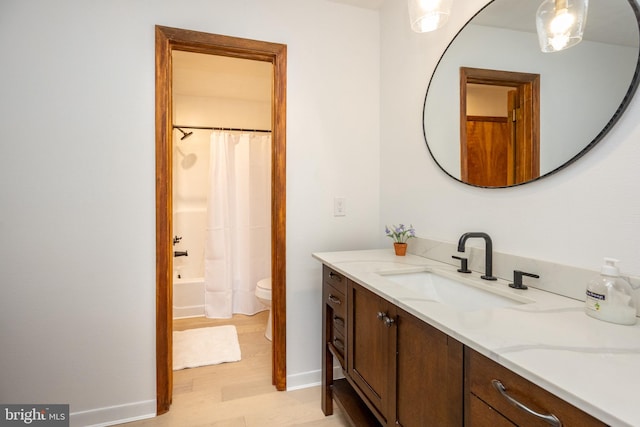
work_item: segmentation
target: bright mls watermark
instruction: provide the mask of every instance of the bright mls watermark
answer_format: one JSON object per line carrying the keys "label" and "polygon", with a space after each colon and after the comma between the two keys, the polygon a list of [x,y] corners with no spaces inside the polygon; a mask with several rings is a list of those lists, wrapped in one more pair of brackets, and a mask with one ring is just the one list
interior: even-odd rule
{"label": "bright mls watermark", "polygon": [[54,427],[69,427],[69,404],[53,404],[49,405],[37,404],[16,404],[4,405],[0,404],[0,427],[19,426]]}

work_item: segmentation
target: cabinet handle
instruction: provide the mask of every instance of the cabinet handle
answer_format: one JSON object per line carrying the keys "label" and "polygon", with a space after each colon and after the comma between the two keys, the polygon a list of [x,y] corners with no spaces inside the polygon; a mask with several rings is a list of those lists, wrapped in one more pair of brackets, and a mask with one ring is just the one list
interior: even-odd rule
{"label": "cabinet handle", "polygon": [[335,338],[334,338],[333,342],[335,347],[339,350],[343,352],[345,348],[344,344],[341,339]]}
{"label": "cabinet handle", "polygon": [[334,324],[335,324],[339,326],[344,327],[345,323],[344,319],[336,315],[335,314],[333,318]]}
{"label": "cabinet handle", "polygon": [[329,275],[330,278],[332,279],[336,279],[341,282],[342,276],[333,272],[330,272]]}
{"label": "cabinet handle", "polygon": [[504,385],[498,380],[494,379],[491,381],[494,388],[511,404],[522,410],[527,413],[543,420],[549,424],[556,427],[562,427],[562,423],[556,416],[552,414],[546,415],[538,413],[529,408],[512,397],[507,394]]}
{"label": "cabinet handle", "polygon": [[395,323],[395,320],[387,316],[385,316],[384,320],[385,326],[390,327]]}
{"label": "cabinet handle", "polygon": [[330,302],[335,304],[340,305],[341,304],[341,300],[337,297],[336,297],[331,294],[329,294],[328,299]]}
{"label": "cabinet handle", "polygon": [[395,321],[392,318],[388,317],[387,313],[385,312],[379,311],[377,314],[377,319],[382,321],[387,327],[391,327]]}

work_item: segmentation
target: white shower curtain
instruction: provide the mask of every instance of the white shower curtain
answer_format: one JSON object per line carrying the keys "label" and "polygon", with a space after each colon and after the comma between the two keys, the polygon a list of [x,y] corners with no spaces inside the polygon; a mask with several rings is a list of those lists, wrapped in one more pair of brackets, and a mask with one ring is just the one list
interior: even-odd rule
{"label": "white shower curtain", "polygon": [[230,318],[235,313],[251,315],[266,309],[255,297],[255,288],[258,280],[271,276],[271,196],[270,192],[271,176],[271,138],[270,134],[214,131],[211,136],[209,192],[205,244],[205,315],[210,318]]}

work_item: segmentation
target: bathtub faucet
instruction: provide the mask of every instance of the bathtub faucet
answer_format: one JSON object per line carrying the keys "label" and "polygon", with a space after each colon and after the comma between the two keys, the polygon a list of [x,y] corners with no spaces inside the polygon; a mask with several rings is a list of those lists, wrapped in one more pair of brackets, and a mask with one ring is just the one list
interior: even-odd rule
{"label": "bathtub faucet", "polygon": [[173,240],[173,244],[174,246],[179,243],[182,239],[181,235],[180,237],[178,236],[174,236]]}
{"label": "bathtub faucet", "polygon": [[188,256],[188,252],[186,251],[174,251],[174,257]]}

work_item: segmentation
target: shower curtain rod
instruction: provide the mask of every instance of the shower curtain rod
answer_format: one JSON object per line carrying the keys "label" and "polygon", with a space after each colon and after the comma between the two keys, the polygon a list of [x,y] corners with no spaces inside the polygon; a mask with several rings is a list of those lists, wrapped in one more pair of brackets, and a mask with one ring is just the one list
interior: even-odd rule
{"label": "shower curtain rod", "polygon": [[178,128],[187,129],[210,130],[232,131],[247,132],[252,132],[271,133],[271,130],[253,129],[238,128],[222,127],[214,127],[192,126],[185,126],[173,125],[174,129]]}

